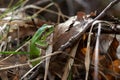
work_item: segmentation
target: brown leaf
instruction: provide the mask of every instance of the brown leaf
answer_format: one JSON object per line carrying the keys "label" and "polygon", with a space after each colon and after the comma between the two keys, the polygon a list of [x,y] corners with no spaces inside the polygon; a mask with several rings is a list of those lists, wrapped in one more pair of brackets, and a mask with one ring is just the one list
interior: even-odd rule
{"label": "brown leaf", "polygon": [[112,59],[113,60],[114,60],[118,59],[117,55],[116,52],[117,54],[117,49],[119,45],[119,42],[116,38],[115,36],[109,48],[108,47],[108,51],[107,51],[110,56]]}
{"label": "brown leaf", "polygon": [[[12,32],[9,33],[9,37],[10,35],[14,41],[15,38],[17,38],[21,39],[26,37],[29,36],[33,35],[37,29],[38,28],[30,27],[26,27],[22,26],[24,27],[20,27]],[[19,34],[18,35],[18,33],[19,33]],[[18,38],[18,36],[19,36],[19,37]]]}
{"label": "brown leaf", "polygon": [[[119,73],[120,75],[120,66],[119,68],[120,64],[120,60],[118,59],[119,60],[114,60],[112,64],[110,66],[109,64],[109,69],[114,71],[115,73]],[[115,77],[109,74],[106,74],[106,76],[108,79],[109,80],[115,80]]]}
{"label": "brown leaf", "polygon": [[[72,59],[70,58],[66,64],[65,68],[63,69],[65,70],[63,76],[62,75],[62,80],[67,80],[68,77],[71,69],[74,63],[74,59]],[[79,40],[78,42],[72,49],[70,53],[70,56],[75,57],[76,53],[79,43]]]}
{"label": "brown leaf", "polygon": [[114,77],[109,74],[106,74],[107,79],[110,80],[115,80]]}
{"label": "brown leaf", "polygon": [[77,12],[77,19],[79,20],[83,20],[83,18],[86,14],[83,12]]}
{"label": "brown leaf", "polygon": [[3,80],[9,80],[7,75],[7,71],[1,71],[0,74],[0,78]]}
{"label": "brown leaf", "polygon": [[90,15],[90,17],[95,17],[96,16],[96,12],[91,12]]}
{"label": "brown leaf", "polygon": [[73,17],[71,18],[67,21],[56,26],[55,28],[53,40],[53,51],[59,50],[57,49],[61,47],[60,46],[64,44],[74,35],[78,33],[78,26],[75,26],[71,27],[69,31],[66,30],[68,30],[70,26],[76,18]]}
{"label": "brown leaf", "polygon": [[17,72],[15,76],[13,76],[13,80],[19,80],[19,77]]}
{"label": "brown leaf", "polygon": [[113,64],[110,65],[110,69],[112,70],[113,68],[113,71],[120,74],[120,60],[118,59],[119,60],[115,60],[114,59]]}
{"label": "brown leaf", "polygon": [[81,51],[84,55],[86,54],[87,48],[82,48]]}

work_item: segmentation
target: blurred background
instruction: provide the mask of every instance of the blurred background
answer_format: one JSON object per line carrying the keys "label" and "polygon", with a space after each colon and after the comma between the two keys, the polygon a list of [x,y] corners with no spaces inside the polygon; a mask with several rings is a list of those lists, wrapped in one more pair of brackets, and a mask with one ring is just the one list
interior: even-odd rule
{"label": "blurred background", "polygon": [[[82,11],[86,13],[88,13],[92,12],[97,11],[97,13],[101,12],[101,10],[102,10],[113,0],[28,0],[27,4],[32,4],[40,6],[44,6],[51,2],[54,2],[58,4],[62,12],[66,15],[71,16],[75,15],[78,11]],[[0,7],[3,8],[13,6],[13,4],[17,2],[19,0],[0,0]],[[119,12],[120,14],[120,3],[118,4],[110,10],[108,14],[110,14],[118,17],[119,16],[120,18]]]}

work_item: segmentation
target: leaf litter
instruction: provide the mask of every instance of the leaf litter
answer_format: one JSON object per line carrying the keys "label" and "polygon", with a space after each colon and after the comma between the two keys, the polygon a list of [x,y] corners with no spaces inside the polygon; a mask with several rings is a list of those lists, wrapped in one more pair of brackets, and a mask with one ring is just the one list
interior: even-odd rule
{"label": "leaf litter", "polygon": [[[68,17],[63,14],[62,13],[58,6],[54,3],[50,3],[49,5],[42,8],[38,6],[30,5],[25,6],[24,0],[22,4],[21,2],[18,6],[13,7],[5,12],[5,14],[1,16],[0,25],[0,45],[1,43],[0,50],[0,78],[3,80],[30,80],[34,79],[39,80],[90,80],[119,80],[120,78],[120,61],[117,53],[117,49],[119,46],[119,33],[120,27],[119,29],[120,24],[113,21],[101,20],[95,20],[92,18],[97,16],[95,12],[88,14],[83,13],[85,12],[78,12],[76,16],[71,17],[67,20],[61,23],[61,16],[63,18],[62,19]],[[40,19],[36,17],[44,11],[53,13],[58,15],[58,19],[57,24],[54,22],[49,21]],[[37,8],[38,10],[34,15],[30,16],[29,15],[25,13],[26,8],[26,6],[28,10],[30,8],[34,9]],[[58,10],[58,12],[53,12],[48,8],[52,6],[56,6]],[[91,25],[90,24],[91,28],[87,28],[85,27],[88,23],[94,21]],[[80,33],[81,37],[77,40],[75,36]],[[69,42],[69,38],[71,42],[70,42],[66,48],[65,43]],[[65,45],[66,49],[62,50],[62,49]],[[19,7],[23,7],[24,8],[19,8]],[[10,14],[8,13],[13,13],[14,14]],[[47,27],[50,26],[52,27]]]}

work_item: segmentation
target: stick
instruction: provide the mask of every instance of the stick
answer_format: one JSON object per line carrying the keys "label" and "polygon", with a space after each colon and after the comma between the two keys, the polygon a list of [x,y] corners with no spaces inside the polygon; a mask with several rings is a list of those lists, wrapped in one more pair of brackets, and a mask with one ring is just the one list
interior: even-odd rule
{"label": "stick", "polygon": [[68,42],[67,41],[64,45],[60,45],[62,46],[58,49],[62,51],[63,51],[75,43],[83,34],[91,25],[95,20],[97,20],[104,16],[105,13],[112,7],[116,4],[120,2],[120,0],[115,0],[111,2],[99,15],[94,19],[93,20],[93,21],[89,22],[88,21],[84,27],[86,28],[81,32],[80,32],[74,36],[69,39]]}

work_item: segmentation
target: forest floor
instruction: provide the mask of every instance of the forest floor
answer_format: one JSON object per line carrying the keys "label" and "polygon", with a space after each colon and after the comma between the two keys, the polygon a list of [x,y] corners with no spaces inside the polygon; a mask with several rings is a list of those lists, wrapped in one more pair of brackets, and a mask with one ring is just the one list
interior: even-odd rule
{"label": "forest floor", "polygon": [[0,9],[0,80],[119,80],[120,78],[120,22],[120,18],[118,6],[120,0],[113,0],[112,2],[108,2],[107,5],[102,5],[106,3],[101,2],[102,6],[98,9],[96,4],[100,4],[98,0],[94,1],[95,0],[87,1],[82,1],[80,4],[78,0],[65,0],[61,1],[57,0],[53,1],[49,0],[35,0],[37,1],[31,0],[1,0],[0,3],[1,4]]}

